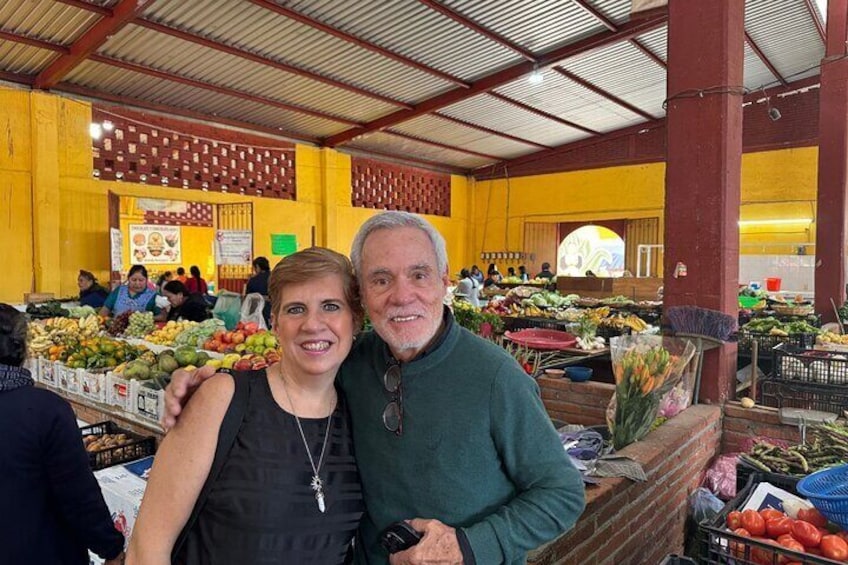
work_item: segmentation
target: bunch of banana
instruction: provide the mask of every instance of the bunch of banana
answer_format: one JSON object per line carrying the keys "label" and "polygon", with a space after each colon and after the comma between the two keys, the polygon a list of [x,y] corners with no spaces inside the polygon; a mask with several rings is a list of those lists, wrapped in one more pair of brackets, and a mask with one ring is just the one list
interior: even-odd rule
{"label": "bunch of banana", "polygon": [[639,333],[648,329],[649,325],[636,315],[627,315],[620,313],[615,313],[605,318],[601,321],[601,325],[618,329],[630,328],[635,333]]}
{"label": "bunch of banana", "polygon": [[528,317],[547,317],[548,315],[546,311],[542,309],[535,305],[528,305],[524,306],[522,315]]}
{"label": "bunch of banana", "polygon": [[176,337],[186,330],[199,325],[197,322],[187,321],[169,321],[165,326],[148,334],[144,339],[155,344],[171,346],[175,344]]}
{"label": "bunch of banana", "polygon": [[28,328],[28,345],[31,356],[35,356],[42,357],[46,356],[48,351],[54,344],[49,334],[41,324],[31,323]]}
{"label": "bunch of banana", "polygon": [[99,316],[95,314],[92,314],[79,319],[78,324],[80,331],[81,339],[89,338],[97,336],[101,330],[101,324]]}
{"label": "bunch of banana", "polygon": [[826,331],[817,336],[816,342],[822,344],[829,344],[848,345],[848,334],[842,335],[832,332]]}

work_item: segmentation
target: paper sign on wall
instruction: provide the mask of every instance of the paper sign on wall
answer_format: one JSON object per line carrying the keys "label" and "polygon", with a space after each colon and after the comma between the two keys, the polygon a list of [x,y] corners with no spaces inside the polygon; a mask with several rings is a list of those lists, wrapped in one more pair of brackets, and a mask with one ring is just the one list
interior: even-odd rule
{"label": "paper sign on wall", "polygon": [[215,254],[217,265],[250,265],[252,261],[252,232],[248,230],[217,230],[215,241]]}
{"label": "paper sign on wall", "polygon": [[271,234],[271,254],[275,256],[286,256],[297,252],[297,244],[296,235],[292,234]]}
{"label": "paper sign on wall", "polygon": [[130,251],[132,262],[142,264],[178,264],[182,261],[181,252],[181,228],[177,226],[136,224],[130,224],[129,228],[130,240]]}
{"label": "paper sign on wall", "polygon": [[117,228],[110,228],[110,239],[111,261],[111,271],[118,272],[123,271],[123,239],[121,230]]}

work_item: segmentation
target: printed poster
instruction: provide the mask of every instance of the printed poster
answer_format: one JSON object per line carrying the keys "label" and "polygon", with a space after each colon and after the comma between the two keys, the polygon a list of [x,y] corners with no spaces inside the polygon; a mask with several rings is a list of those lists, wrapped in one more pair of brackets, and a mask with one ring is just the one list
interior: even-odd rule
{"label": "printed poster", "polygon": [[250,265],[252,261],[252,232],[249,230],[217,230],[215,241],[215,254],[216,262],[219,266],[224,265]]}
{"label": "printed poster", "polygon": [[121,230],[116,228],[110,228],[110,240],[111,262],[111,271],[115,272],[119,272],[123,271],[123,239]]}
{"label": "printed poster", "polygon": [[181,230],[180,226],[132,224],[129,226],[130,240],[130,251],[131,259],[134,264],[178,264],[182,263],[181,250]]}

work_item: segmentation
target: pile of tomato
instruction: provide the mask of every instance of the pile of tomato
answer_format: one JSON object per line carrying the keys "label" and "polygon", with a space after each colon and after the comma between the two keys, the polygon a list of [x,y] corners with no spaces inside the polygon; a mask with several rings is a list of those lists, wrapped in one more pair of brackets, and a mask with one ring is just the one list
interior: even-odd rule
{"label": "pile of tomato", "polygon": [[[822,557],[841,562],[848,562],[848,532],[842,531],[834,532],[828,528],[828,520],[815,508],[800,509],[794,519],[782,512],[771,507],[758,511],[754,510],[732,511],[727,515],[727,527],[738,536],[750,538],[762,543]],[[752,546],[739,542],[732,542],[729,548],[734,557],[746,557],[746,548],[750,551],[748,555],[753,563],[760,565],[784,564],[793,565],[801,563],[782,554],[777,560],[774,551]]]}

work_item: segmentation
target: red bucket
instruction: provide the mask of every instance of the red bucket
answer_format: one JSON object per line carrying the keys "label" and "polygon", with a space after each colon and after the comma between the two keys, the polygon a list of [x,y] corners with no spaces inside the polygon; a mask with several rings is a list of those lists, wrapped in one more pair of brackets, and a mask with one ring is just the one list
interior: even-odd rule
{"label": "red bucket", "polygon": [[775,278],[765,278],[766,287],[767,291],[774,292],[779,292],[781,289],[781,285],[782,279],[774,277]]}

